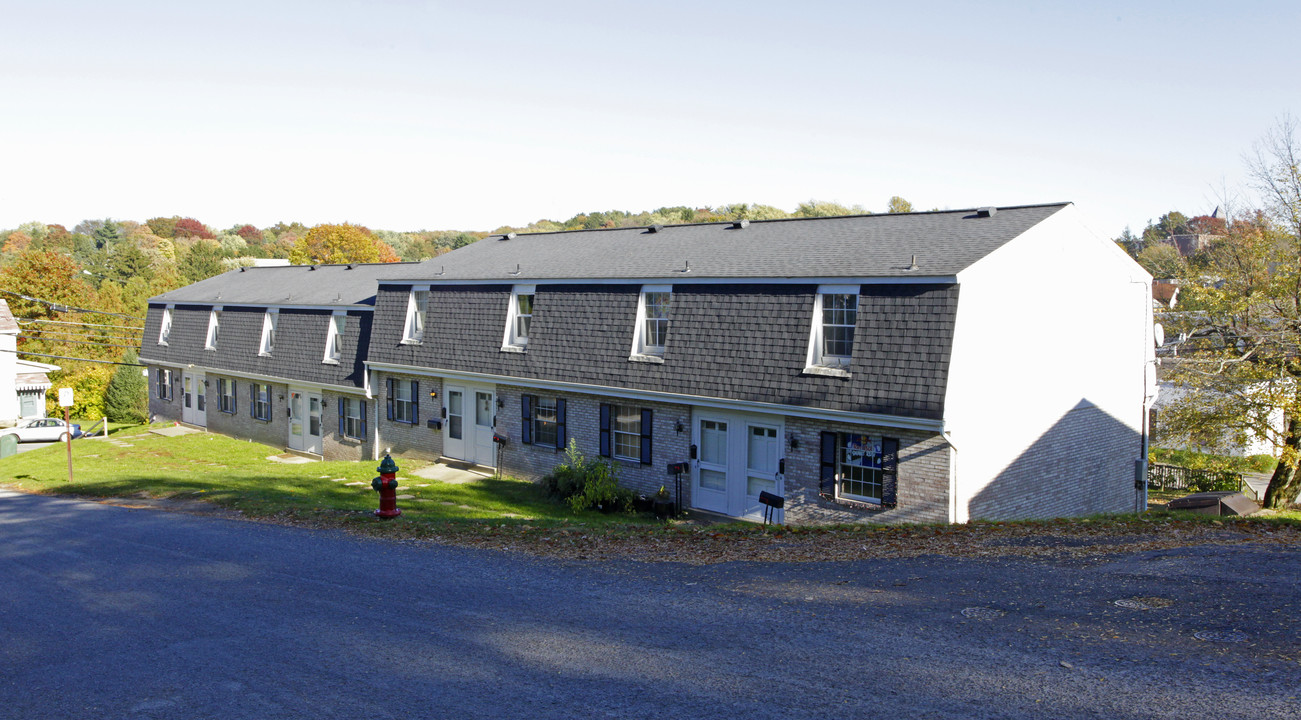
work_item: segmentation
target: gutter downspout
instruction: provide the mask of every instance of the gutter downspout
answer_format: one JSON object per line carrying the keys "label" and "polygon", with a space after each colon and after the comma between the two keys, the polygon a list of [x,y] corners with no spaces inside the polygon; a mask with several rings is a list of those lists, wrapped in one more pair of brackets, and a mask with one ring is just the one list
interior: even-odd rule
{"label": "gutter downspout", "polygon": [[944,439],[951,449],[949,465],[949,504],[949,523],[956,523],[958,505],[957,492],[957,448],[953,441],[950,431],[946,428],[941,431],[941,435]]}

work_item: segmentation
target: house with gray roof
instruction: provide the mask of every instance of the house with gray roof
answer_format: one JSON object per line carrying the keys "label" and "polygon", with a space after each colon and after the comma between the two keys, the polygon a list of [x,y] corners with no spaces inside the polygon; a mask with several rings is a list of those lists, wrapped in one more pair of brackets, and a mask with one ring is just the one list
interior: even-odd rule
{"label": "house with gray roof", "polygon": [[370,424],[372,396],[364,361],[372,327],[375,295],[379,280],[392,272],[404,272],[401,264],[244,267],[150,298],[140,356],[150,376],[150,413],[157,419],[176,421],[326,459],[367,460],[375,454]]}
{"label": "house with gray roof", "polygon": [[[423,263],[397,266],[378,279],[360,389],[373,396],[370,447],[400,455],[461,460],[536,479],[563,461],[566,446],[613,461],[622,484],[648,494],[666,484],[688,508],[736,518],[759,518],[761,491],[784,498],[783,522],[962,522],[972,519],[1051,517],[1139,509],[1146,501],[1133,480],[1145,461],[1147,410],[1154,394],[1151,277],[1114,245],[1084,228],[1070,203],[901,214],[720,223],[494,236]],[[1065,350],[1060,337],[1077,338]]]}
{"label": "house with gray roof", "polygon": [[17,342],[21,329],[5,300],[0,299],[0,427],[9,427],[24,419],[46,417],[46,393],[52,385],[46,373],[60,370],[58,365],[37,362],[18,358]]}

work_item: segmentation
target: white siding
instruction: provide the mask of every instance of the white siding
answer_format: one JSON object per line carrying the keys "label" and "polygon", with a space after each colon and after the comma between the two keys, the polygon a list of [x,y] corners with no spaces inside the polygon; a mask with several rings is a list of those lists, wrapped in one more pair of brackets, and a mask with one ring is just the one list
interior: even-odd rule
{"label": "white siding", "polygon": [[1071,205],[959,274],[959,301],[945,410],[945,428],[955,449],[952,519],[958,522],[985,517],[1045,517],[1134,509],[1141,502],[1133,489],[1134,461],[1140,459],[1146,399],[1154,387],[1150,276],[1108,240],[1097,237],[1081,225]]}

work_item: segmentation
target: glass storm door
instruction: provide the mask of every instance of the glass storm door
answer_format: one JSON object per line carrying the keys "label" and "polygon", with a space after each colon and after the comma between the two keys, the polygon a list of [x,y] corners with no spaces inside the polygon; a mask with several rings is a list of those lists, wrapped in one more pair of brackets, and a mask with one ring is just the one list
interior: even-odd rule
{"label": "glass storm door", "polygon": [[[764,491],[778,495],[783,493],[778,474],[780,453],[779,428],[774,426],[749,423],[746,427],[746,462],[744,508],[743,516],[762,518],[764,508],[759,502],[759,493]],[[778,511],[778,522],[781,522],[781,511]]]}
{"label": "glass storm door", "polygon": [[204,375],[185,372],[182,377],[182,421],[197,426],[206,426],[206,395],[204,385]]}
{"label": "glass storm door", "polygon": [[299,391],[290,391],[289,404],[289,448],[296,450],[305,450],[306,438],[306,424],[304,414],[304,394]]}
{"label": "glass storm door", "polygon": [[318,455],[323,453],[323,414],[324,406],[322,394],[308,392],[306,396],[307,400],[307,434],[303,449],[307,451]]}
{"label": "glass storm door", "polygon": [[475,390],[474,422],[474,443],[475,457],[474,462],[481,465],[495,467],[495,445],[493,441],[495,420],[494,392],[490,390]]}
{"label": "glass storm door", "polygon": [[694,506],[700,509],[729,515],[728,490],[728,421],[722,418],[710,417],[700,417],[697,421],[697,434],[696,441],[698,457],[693,474],[692,501]]}
{"label": "glass storm door", "polygon": [[443,454],[450,458],[468,460],[465,451],[465,425],[464,421],[465,409],[465,392],[463,388],[449,386],[446,392],[446,420],[443,431],[444,439]]}

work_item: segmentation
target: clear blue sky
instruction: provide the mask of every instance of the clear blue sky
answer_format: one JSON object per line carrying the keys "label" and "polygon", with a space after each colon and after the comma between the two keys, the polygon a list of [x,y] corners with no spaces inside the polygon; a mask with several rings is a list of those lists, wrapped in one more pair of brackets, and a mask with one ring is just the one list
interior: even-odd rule
{"label": "clear blue sky", "polygon": [[1244,154],[1283,114],[1301,115],[1301,65],[1294,47],[1301,2],[887,3],[821,2],[344,2],[3,2],[5,38],[0,47],[0,229],[33,220],[71,226],[84,219],[191,215],[215,227],[348,221],[390,230],[481,229],[597,210],[755,202],[791,209],[810,197],[883,210],[890,195],[903,195],[919,209],[1075,201],[1095,234],[1108,238],[1173,208],[1190,215],[1212,211],[1221,192],[1242,188]]}

